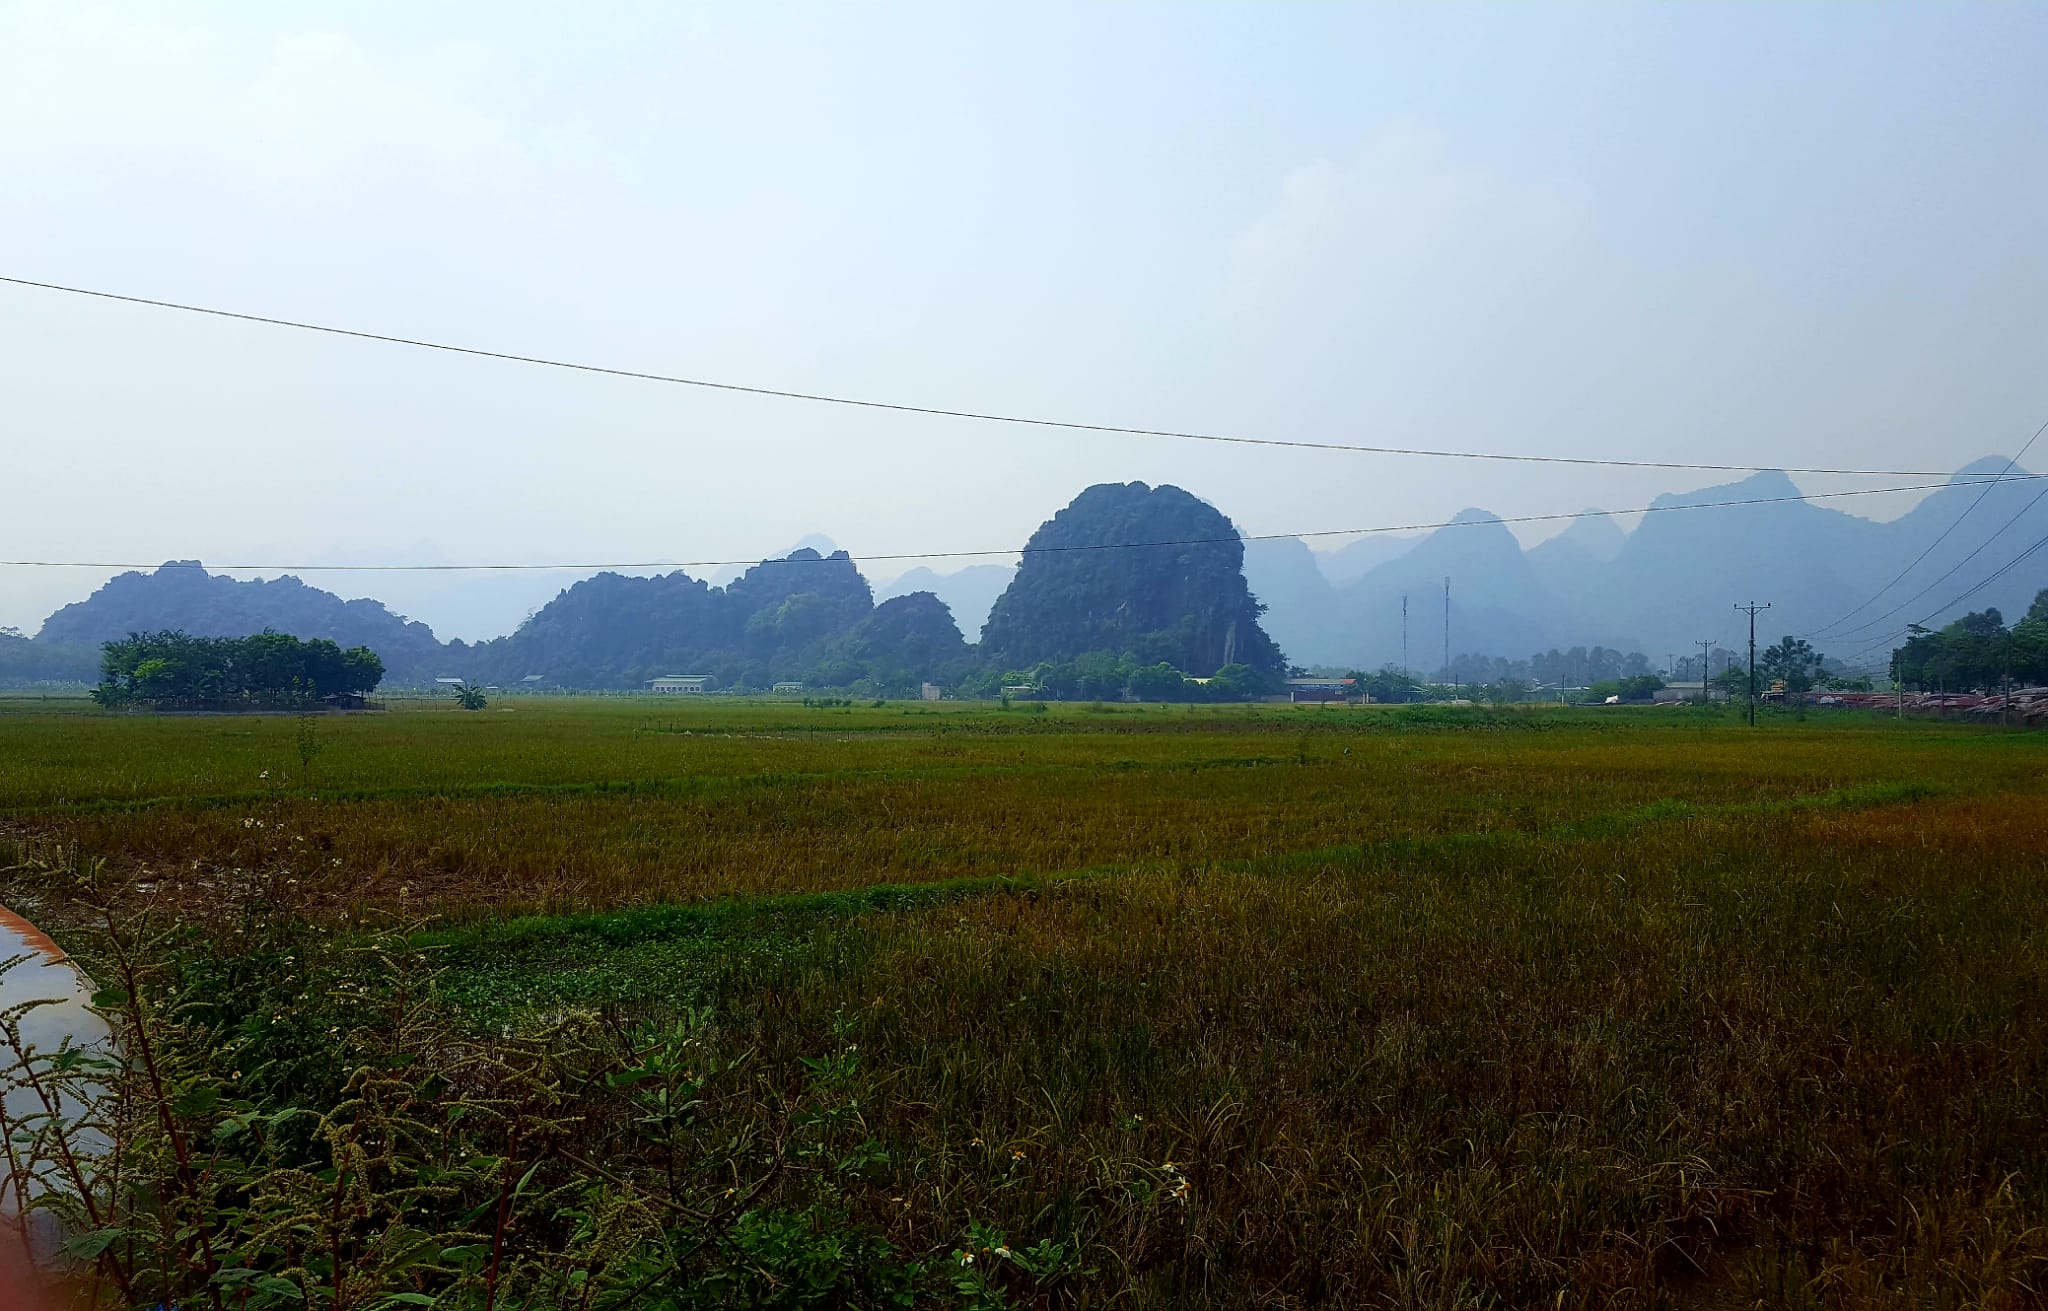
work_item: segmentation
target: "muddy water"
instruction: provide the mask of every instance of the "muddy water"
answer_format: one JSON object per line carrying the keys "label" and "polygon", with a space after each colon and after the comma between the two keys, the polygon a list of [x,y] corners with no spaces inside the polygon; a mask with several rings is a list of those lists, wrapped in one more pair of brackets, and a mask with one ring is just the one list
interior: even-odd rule
{"label": "muddy water", "polygon": [[[22,1012],[17,1020],[23,1045],[33,1053],[52,1054],[66,1046],[108,1048],[111,1037],[106,1023],[89,1009],[91,984],[52,940],[20,917],[0,906],[0,965],[16,962],[0,973],[0,1014],[31,1000],[51,1002]],[[11,1075],[0,1074],[0,1093],[10,1120],[42,1110],[36,1092]],[[4,1156],[0,1156],[0,1214],[13,1213],[19,1200]],[[54,1219],[39,1211],[32,1242],[38,1248],[51,1248],[61,1235],[54,1230]],[[86,1109],[68,1096],[60,1104],[65,1115],[76,1116]],[[96,1135],[86,1134],[77,1145],[90,1155],[98,1144]],[[16,1065],[16,1058],[11,1051],[0,1050],[0,1070]]]}

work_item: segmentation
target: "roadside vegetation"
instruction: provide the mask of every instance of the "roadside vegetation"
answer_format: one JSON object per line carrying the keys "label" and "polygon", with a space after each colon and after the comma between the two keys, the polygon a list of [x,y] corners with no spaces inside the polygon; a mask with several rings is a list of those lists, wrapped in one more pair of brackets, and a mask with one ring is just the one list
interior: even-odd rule
{"label": "roadside vegetation", "polygon": [[293,717],[196,719],[0,712],[0,896],[79,954],[124,1033],[154,1035],[154,1061],[61,1072],[111,1087],[124,1180],[64,1189],[80,1303],[254,1306],[1472,1306],[2033,1306],[2048,1288],[2048,808],[2040,737],[1850,716],[1775,717],[1752,732],[1718,709],[1573,711],[1424,707],[994,707],[516,700],[470,715],[450,708],[321,721],[318,753],[301,753]]}

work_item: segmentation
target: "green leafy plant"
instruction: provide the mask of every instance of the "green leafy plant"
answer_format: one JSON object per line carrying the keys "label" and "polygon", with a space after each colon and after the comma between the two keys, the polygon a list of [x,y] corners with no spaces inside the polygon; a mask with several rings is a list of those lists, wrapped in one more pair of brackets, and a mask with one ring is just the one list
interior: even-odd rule
{"label": "green leafy plant", "polygon": [[436,1000],[435,968],[404,923],[351,933],[320,929],[293,911],[273,882],[245,882],[204,933],[161,914],[116,911],[93,864],[75,895],[98,910],[83,954],[104,984],[92,1003],[114,1028],[116,1051],[34,1050],[19,1024],[33,1002],[0,1013],[1,1086],[31,1094],[33,1110],[0,1110],[11,1187],[23,1213],[46,1212],[67,1236],[48,1262],[80,1289],[80,1305],[263,1308],[765,1306],[902,1306],[930,1271],[849,1217],[842,1183],[878,1161],[853,1097],[856,1052],[850,1042],[810,1062],[798,1088],[763,1079],[703,1009],[634,1023],[579,1010],[488,1034],[467,1029]]}

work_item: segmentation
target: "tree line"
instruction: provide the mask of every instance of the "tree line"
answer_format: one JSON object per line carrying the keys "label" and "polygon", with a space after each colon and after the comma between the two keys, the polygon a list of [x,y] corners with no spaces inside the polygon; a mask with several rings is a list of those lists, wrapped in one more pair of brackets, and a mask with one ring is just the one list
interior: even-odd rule
{"label": "tree line", "polygon": [[371,692],[383,679],[383,660],[372,650],[359,646],[344,650],[330,639],[301,640],[288,634],[267,631],[241,638],[197,637],[180,632],[137,634],[103,644],[101,681],[91,694],[101,706],[167,709],[290,708],[345,702]]}
{"label": "tree line", "polygon": [[1065,701],[1211,702],[1252,700],[1284,689],[1285,682],[1277,673],[1262,671],[1242,663],[1226,665],[1206,678],[1191,676],[1167,661],[1147,661],[1139,653],[1086,652],[1070,660],[1042,662],[1027,669],[986,669],[968,677],[959,688],[968,697],[995,698],[1020,691],[1034,698]]}
{"label": "tree line", "polygon": [[2025,616],[2008,628],[1996,607],[1969,614],[1936,631],[1914,624],[1910,638],[1893,652],[1891,664],[1893,678],[1903,686],[1918,690],[1990,690],[2003,685],[2008,678],[2016,685],[2048,684],[2048,587],[2038,592]]}

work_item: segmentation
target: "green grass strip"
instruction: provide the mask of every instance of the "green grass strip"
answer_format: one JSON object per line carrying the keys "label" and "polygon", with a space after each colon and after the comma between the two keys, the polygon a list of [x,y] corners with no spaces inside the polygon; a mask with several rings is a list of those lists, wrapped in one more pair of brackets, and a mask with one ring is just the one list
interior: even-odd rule
{"label": "green grass strip", "polygon": [[[499,963],[510,956],[580,947],[620,949],[658,940],[731,936],[741,929],[757,930],[766,922],[843,919],[871,913],[915,911],[986,895],[1037,893],[1059,885],[1133,872],[1146,866],[1125,864],[1051,872],[1011,873],[915,884],[878,884],[854,890],[787,894],[558,916],[527,916],[422,932],[414,944],[447,952],[452,960],[483,952]],[[1930,783],[1908,781],[1866,785],[1771,801],[1748,801],[1716,806],[1663,802],[1534,831],[1507,830],[1401,837],[1214,862],[1214,868],[1239,871],[1278,870],[1339,860],[1419,858],[1448,846],[1611,837],[1654,824],[1689,820],[1752,820],[1815,810],[1875,808],[1951,795],[1954,790]]]}

